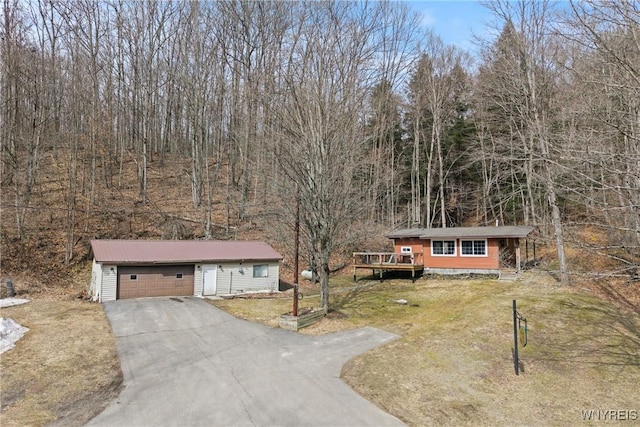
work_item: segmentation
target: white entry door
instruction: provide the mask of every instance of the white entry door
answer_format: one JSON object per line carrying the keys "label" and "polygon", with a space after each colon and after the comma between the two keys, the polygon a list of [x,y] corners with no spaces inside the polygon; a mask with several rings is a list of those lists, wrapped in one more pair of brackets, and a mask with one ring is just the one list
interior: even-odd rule
{"label": "white entry door", "polygon": [[203,295],[215,295],[217,288],[216,284],[217,278],[217,266],[203,266]]}

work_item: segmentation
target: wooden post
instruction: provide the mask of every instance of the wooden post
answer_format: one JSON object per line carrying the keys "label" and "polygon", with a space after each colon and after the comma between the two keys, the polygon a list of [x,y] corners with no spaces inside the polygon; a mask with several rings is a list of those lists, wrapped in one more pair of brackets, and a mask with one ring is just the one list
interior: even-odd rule
{"label": "wooden post", "polygon": [[516,263],[516,268],[518,273],[522,272],[521,271],[521,256],[520,241],[519,239],[515,239]]}
{"label": "wooden post", "polygon": [[356,255],[357,254],[353,253],[353,282],[355,282],[357,281],[356,274],[357,269],[356,266]]}

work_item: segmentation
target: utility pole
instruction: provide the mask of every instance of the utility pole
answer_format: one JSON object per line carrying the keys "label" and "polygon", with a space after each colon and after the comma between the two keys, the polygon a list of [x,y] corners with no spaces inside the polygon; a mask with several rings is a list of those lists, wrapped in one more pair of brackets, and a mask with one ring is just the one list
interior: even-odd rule
{"label": "utility pole", "polygon": [[299,259],[299,245],[300,223],[300,192],[298,188],[296,198],[296,208],[295,231],[295,238],[294,247],[295,245],[294,253],[294,278],[293,276],[294,294],[293,309],[292,313],[294,317],[298,315],[298,289]]}

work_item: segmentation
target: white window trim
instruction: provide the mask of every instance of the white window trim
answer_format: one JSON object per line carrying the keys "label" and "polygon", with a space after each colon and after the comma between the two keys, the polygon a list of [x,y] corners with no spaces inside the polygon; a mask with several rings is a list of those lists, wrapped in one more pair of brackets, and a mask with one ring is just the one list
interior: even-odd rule
{"label": "white window trim", "polygon": [[[486,239],[460,239],[459,250],[461,258],[462,257],[488,257],[488,240]],[[475,242],[476,241],[483,241],[484,243],[484,254],[463,254],[462,251],[462,242]],[[473,243],[472,244],[472,250],[473,248]]]}
{"label": "white window trim", "polygon": [[401,246],[401,254],[412,254],[412,247],[410,246]]}
{"label": "white window trim", "polygon": [[[457,242],[455,239],[451,240],[439,239],[431,239],[430,243],[431,255],[431,256],[436,257],[456,257],[457,255]],[[434,241],[443,242],[453,242],[454,248],[453,253],[449,254],[435,254],[434,251],[434,247],[433,245]],[[443,252],[444,250],[444,245],[443,247]]]}

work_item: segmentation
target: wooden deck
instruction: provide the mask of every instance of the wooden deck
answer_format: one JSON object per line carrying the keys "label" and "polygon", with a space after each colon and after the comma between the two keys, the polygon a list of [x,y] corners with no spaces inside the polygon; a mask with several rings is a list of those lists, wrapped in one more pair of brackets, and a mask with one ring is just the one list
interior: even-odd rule
{"label": "wooden deck", "polygon": [[382,279],[384,272],[391,271],[410,271],[412,275],[412,279],[416,277],[416,272],[420,272],[424,270],[423,258],[422,253],[418,253],[402,254],[390,252],[353,252],[353,266],[354,270],[353,275],[355,282],[357,279],[357,269],[367,269],[372,271],[372,275],[380,274],[378,276]]}

